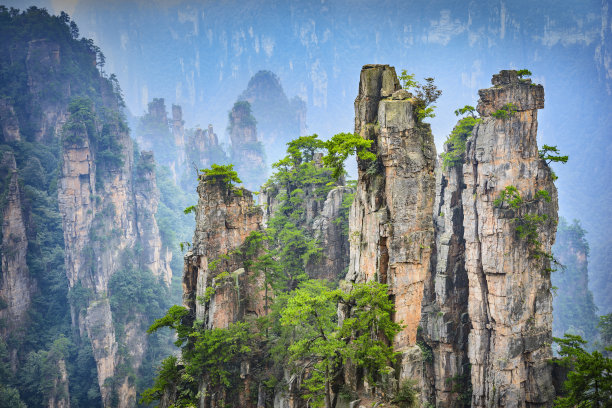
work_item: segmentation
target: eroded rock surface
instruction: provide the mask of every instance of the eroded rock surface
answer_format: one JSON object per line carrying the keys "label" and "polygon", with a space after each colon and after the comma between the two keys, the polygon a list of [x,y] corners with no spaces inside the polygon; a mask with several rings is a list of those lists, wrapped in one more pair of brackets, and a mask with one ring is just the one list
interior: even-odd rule
{"label": "eroded rock surface", "polygon": [[26,221],[28,216],[24,212],[24,199],[14,156],[11,152],[5,152],[0,160],[0,175],[8,185],[6,200],[1,209],[2,215],[0,295],[0,318],[5,324],[0,330],[0,334],[4,338],[7,333],[24,325],[32,298],[36,290],[36,283],[31,276],[26,260],[28,249],[27,228]]}
{"label": "eroded rock surface", "polygon": [[467,352],[470,324],[468,312],[468,279],[465,267],[465,241],[464,236],[462,194],[464,188],[462,168],[458,165],[444,170],[440,164],[436,169],[436,195],[434,209],[435,239],[431,264],[425,283],[422,311],[422,334],[426,347],[430,348],[432,353],[431,360],[426,365],[423,394],[424,399],[436,402],[436,408],[468,406],[470,397],[469,390],[471,384],[469,363]]}
{"label": "eroded rock surface", "polygon": [[253,191],[258,190],[261,185],[265,182],[267,170],[265,160],[265,156],[263,144],[259,140],[257,134],[256,120],[253,116],[249,102],[243,101],[238,101],[234,106],[229,116],[229,125],[231,144],[231,160],[244,184]]}
{"label": "eroded rock surface", "polygon": [[[492,78],[494,87],[479,91],[480,100],[477,108],[483,119],[475,128],[467,145],[466,159],[463,169],[465,188],[462,195],[464,219],[465,262],[469,283],[468,310],[472,327],[469,336],[468,345],[473,393],[472,406],[536,407],[552,405],[553,395],[550,364],[552,333],[552,299],[549,267],[551,262],[543,253],[550,254],[556,231],[557,215],[557,193],[548,165],[539,158],[537,143],[537,109],[543,108],[543,87],[519,79],[514,71],[503,71]],[[517,226],[529,215],[545,216],[545,220],[537,225],[537,238],[541,253],[523,237],[517,233]],[[495,206],[494,201],[506,187],[515,186],[525,202],[516,210],[505,204]],[[513,103],[518,111],[505,119],[493,117],[489,114],[503,108],[508,103]],[[537,199],[536,193],[543,190],[548,192],[551,200]]]}
{"label": "eroded rock surface", "polygon": [[236,193],[235,188],[226,186],[223,182],[212,177],[201,176],[198,188],[199,200],[196,209],[196,227],[191,250],[186,254],[183,281],[184,304],[191,310],[196,319],[204,320],[207,328],[224,328],[249,314],[261,316],[265,313],[265,302],[263,296],[262,273],[256,280],[248,276],[241,258],[231,253],[242,245],[252,231],[261,231],[263,212],[255,203],[249,190],[241,189],[242,195]]}
{"label": "eroded rock surface", "polygon": [[[141,328],[135,329],[132,323],[142,321],[144,316],[132,311],[126,316],[113,316],[109,298],[110,282],[114,274],[133,267],[147,269],[166,283],[170,282],[169,254],[162,252],[159,230],[154,216],[159,200],[154,174],[153,158],[151,153],[143,153],[139,158],[139,164],[135,167],[132,142],[126,129],[115,123],[116,141],[121,145],[122,159],[117,165],[104,164],[101,169],[96,161],[96,151],[92,144],[92,136],[82,129],[77,129],[70,142],[64,139],[62,154],[62,166],[58,184],[58,201],[63,223],[65,247],[66,272],[71,289],[78,285],[91,293],[84,308],[78,310],[72,307],[72,318],[74,326],[79,328],[80,334],[90,338],[98,373],[98,381],[105,406],[112,404],[111,397],[115,391],[118,396],[118,407],[132,407],[136,402],[136,386],[127,376],[118,374],[118,368],[127,358],[117,351],[123,345],[139,345],[125,348],[133,368],[137,372],[147,346],[147,335]],[[116,327],[117,323],[125,325],[118,337]]]}
{"label": "eroded rock surface", "polygon": [[412,358],[421,355],[417,345],[417,329],[420,321],[424,282],[429,265],[434,234],[432,215],[435,195],[435,182],[434,169],[436,154],[433,136],[427,124],[417,123],[413,103],[401,90],[394,68],[387,65],[365,65],[361,72],[358,96],[355,101],[355,132],[367,139],[373,140],[372,149],[378,157],[376,162],[358,160],[359,174],[356,194],[350,213],[350,263],[346,280],[357,283],[373,280],[388,284],[396,309],[395,321],[404,323],[404,329],[395,337],[395,348],[403,354],[401,377],[420,377],[421,360]]}

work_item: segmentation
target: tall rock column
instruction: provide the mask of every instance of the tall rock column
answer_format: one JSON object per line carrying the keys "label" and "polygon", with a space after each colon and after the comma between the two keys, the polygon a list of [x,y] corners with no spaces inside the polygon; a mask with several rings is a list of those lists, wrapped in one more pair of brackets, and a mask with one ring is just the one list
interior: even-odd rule
{"label": "tall rock column", "polygon": [[237,101],[229,114],[229,126],[231,142],[231,161],[235,165],[239,175],[249,189],[256,191],[265,182],[266,176],[266,169],[264,148],[257,136],[256,121],[252,114],[250,103],[245,101]]}
{"label": "tall rock column", "polygon": [[362,68],[358,95],[355,101],[355,132],[365,139],[373,140],[372,149],[379,158],[374,162],[359,160],[359,175],[356,194],[350,213],[350,264],[346,280],[353,282],[364,282],[372,280],[387,283],[396,308],[395,320],[406,325],[395,339],[395,349],[402,352],[401,378],[420,377],[421,365],[421,352],[416,343],[417,331],[421,315],[421,304],[425,276],[429,267],[434,231],[432,217],[435,193],[434,169],[436,154],[434,142],[429,125],[417,122],[412,100],[407,92],[401,89],[394,68],[387,65],[367,65]]}
{"label": "tall rock column", "polygon": [[5,152],[0,163],[0,175],[8,185],[8,191],[4,208],[0,208],[2,215],[2,221],[0,241],[2,250],[0,252],[1,261],[0,290],[0,321],[4,321],[4,327],[0,327],[0,333],[3,337],[11,331],[23,326],[32,297],[36,289],[36,284],[30,273],[26,260],[28,248],[28,241],[26,233],[26,216],[23,209],[23,195],[19,181],[16,163],[12,152]]}
{"label": "tall rock column", "polygon": [[[111,306],[112,291],[111,281],[115,274],[134,268],[149,269],[153,275],[162,277],[166,283],[170,281],[170,271],[166,262],[168,258],[162,254],[159,232],[154,216],[158,200],[152,155],[146,152],[140,157],[139,166],[135,169],[133,146],[125,125],[118,120],[105,122],[120,154],[113,160],[97,160],[97,127],[67,126],[76,124],[78,119],[70,116],[63,131],[61,172],[58,181],[58,202],[64,229],[66,271],[71,291],[85,292],[82,301],[73,303],[71,311],[74,326],[91,341],[93,354],[97,366],[98,380],[104,407],[127,408],[136,405],[136,387],[130,376],[118,370],[128,360],[137,373],[147,347],[147,336],[141,325],[145,318],[142,313],[131,310],[124,314],[114,312]],[[92,105],[90,109],[94,119],[98,120]]]}
{"label": "tall rock column", "polygon": [[[467,143],[466,160],[463,168],[465,188],[462,196],[464,217],[465,265],[469,281],[469,299],[468,308],[472,326],[468,345],[473,392],[472,406],[536,407],[551,406],[554,395],[551,378],[551,367],[547,362],[551,357],[552,301],[548,254],[554,241],[557,219],[557,194],[549,167],[539,157],[537,143],[537,110],[544,107],[543,87],[518,78],[515,71],[502,71],[491,79],[494,87],[479,91],[480,99],[477,109],[482,118]],[[524,202],[516,207],[494,201],[507,186],[515,186]],[[522,237],[516,229],[521,225],[536,227],[536,237]],[[491,116],[500,109],[505,109],[508,114],[506,118]],[[549,200],[539,199],[538,191],[548,191]],[[542,221],[534,221],[534,216],[539,217]]]}
{"label": "tall rock column", "polygon": [[[184,305],[189,308],[191,319],[195,318],[203,323],[203,327],[209,330],[220,328],[226,328],[231,324],[251,318],[265,315],[267,311],[265,280],[264,274],[249,270],[244,257],[245,251],[240,251],[251,233],[262,230],[263,211],[254,201],[251,192],[228,185],[214,176],[201,176],[198,187],[199,199],[196,209],[196,226],[191,250],[186,254],[183,281]],[[242,384],[230,392],[224,387],[211,387],[205,376],[200,379],[200,401],[198,406],[202,408],[217,408],[227,406],[238,406],[248,408],[256,408],[252,401],[258,399],[251,395],[252,390],[251,366],[257,366],[257,361],[245,360],[240,365]],[[258,391],[261,395],[262,387]]]}
{"label": "tall rock column", "polygon": [[153,152],[147,151],[143,151],[140,155],[138,163],[136,167],[134,185],[134,193],[136,209],[136,217],[138,233],[143,250],[141,256],[143,266],[151,271],[155,277],[161,278],[169,288],[172,278],[172,271],[169,266],[172,258],[172,252],[167,248],[162,247],[161,237],[155,216],[158,207],[160,196],[155,176],[155,163]]}
{"label": "tall rock column", "polygon": [[185,257],[185,266],[183,278],[184,303],[192,312],[196,319],[204,320],[207,328],[224,328],[242,318],[247,314],[263,315],[263,297],[258,295],[264,286],[260,276],[255,279],[248,279],[240,256],[233,255],[233,251],[239,248],[251,232],[262,230],[263,211],[255,203],[249,190],[241,189],[241,193],[236,193],[235,187],[229,187],[213,176],[202,176],[198,186],[199,200],[196,209],[196,226],[192,247]]}

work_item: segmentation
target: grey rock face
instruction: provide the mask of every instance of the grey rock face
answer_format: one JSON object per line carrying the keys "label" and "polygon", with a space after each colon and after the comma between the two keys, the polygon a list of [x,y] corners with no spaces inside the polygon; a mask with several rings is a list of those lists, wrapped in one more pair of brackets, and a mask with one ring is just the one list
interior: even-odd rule
{"label": "grey rock face", "polygon": [[435,401],[437,407],[465,407],[470,381],[469,361],[467,356],[468,338],[470,327],[468,312],[468,279],[465,267],[465,243],[463,231],[463,217],[462,192],[464,187],[462,170],[460,165],[444,170],[439,165],[436,169],[436,196],[434,208],[435,240],[431,266],[425,281],[421,323],[423,339],[432,351],[433,361],[426,366],[423,396],[428,400]]}
{"label": "grey rock face", "polygon": [[4,320],[7,326],[0,328],[0,334],[3,338],[7,333],[20,327],[24,322],[33,295],[36,290],[36,283],[30,273],[26,261],[26,257],[28,249],[28,242],[26,232],[26,215],[23,208],[23,198],[14,156],[11,152],[5,152],[0,163],[0,176],[8,178],[8,193],[5,206],[1,209],[2,215],[0,298],[3,307],[0,307],[0,319]]}
{"label": "grey rock face", "polygon": [[[474,407],[496,406],[519,407],[551,406],[554,392],[552,388],[551,369],[546,360],[551,359],[552,323],[552,300],[548,257],[536,253],[536,248],[517,232],[517,226],[526,215],[544,216],[545,220],[537,225],[537,238],[544,253],[550,253],[555,236],[557,219],[557,194],[548,165],[539,158],[537,143],[537,109],[543,107],[543,87],[519,81],[514,71],[502,71],[493,81],[495,87],[480,91],[481,98],[477,107],[484,119],[475,128],[467,144],[466,161],[463,167],[465,188],[462,195],[464,219],[465,262],[469,283],[468,310],[472,326],[469,336],[468,345],[473,392],[472,403]],[[494,201],[506,186],[516,186],[525,203],[518,209],[510,209],[507,205],[495,206]],[[507,103],[514,103],[518,112],[504,120],[488,116]],[[536,191],[545,190],[550,194],[550,201],[536,199]]]}
{"label": "grey rock face", "polygon": [[[98,374],[98,381],[105,406],[111,404],[111,388],[106,380],[113,377],[121,408],[134,406],[136,399],[135,385],[126,377],[117,377],[117,367],[124,361],[118,350],[120,343],[125,344],[135,371],[139,369],[147,344],[147,334],[134,323],[142,321],[143,316],[132,312],[125,319],[124,335],[120,338],[116,337],[115,323],[109,301],[109,284],[112,276],[126,266],[147,268],[156,276],[162,277],[165,282],[170,282],[171,272],[167,264],[169,256],[161,251],[161,239],[154,215],[159,201],[159,196],[153,171],[153,156],[149,153],[143,153],[140,158],[141,166],[135,170],[132,140],[127,133],[119,131],[115,136],[122,147],[123,164],[112,168],[97,169],[95,150],[86,131],[78,131],[81,142],[76,144],[64,143],[62,151],[62,166],[58,184],[58,201],[64,232],[66,272],[71,289],[78,284],[90,290],[92,295],[87,306],[82,310],[72,310],[73,325],[79,329],[82,336],[88,336],[91,341]],[[125,264],[126,253],[134,250],[138,245],[142,250],[140,256],[129,258],[130,265]]]}
{"label": "grey rock face", "polygon": [[363,138],[373,140],[372,150],[377,153],[378,159],[375,163],[358,160],[359,174],[356,194],[350,213],[350,263],[346,281],[359,283],[374,280],[389,284],[390,295],[394,298],[396,311],[395,320],[406,326],[395,338],[395,348],[402,353],[400,380],[412,377],[420,379],[422,362],[420,350],[417,345],[417,330],[420,320],[425,276],[429,267],[434,234],[434,226],[432,217],[435,193],[434,167],[436,154],[433,138],[429,126],[416,121],[412,101],[403,98],[394,68],[387,65],[367,65],[362,68],[358,95],[355,101],[355,132],[360,134]]}
{"label": "grey rock face", "polygon": [[[228,188],[220,181],[206,177],[201,177],[198,187],[199,200],[196,209],[196,227],[191,250],[186,254],[183,278],[183,298],[185,306],[191,309],[196,319],[204,320],[208,328],[224,328],[243,317],[250,311],[260,316],[265,314],[265,306],[263,294],[263,273],[254,279],[248,278],[240,258],[231,255],[232,251],[239,248],[251,232],[261,230],[263,212],[255,203],[249,190],[242,189],[242,195],[236,194],[232,188]],[[249,294],[249,302],[243,302],[241,295]],[[212,290],[213,294],[207,296],[207,289]],[[222,272],[227,272],[224,276],[217,278]]]}
{"label": "grey rock face", "polygon": [[0,139],[5,142],[12,142],[21,140],[20,129],[19,122],[17,116],[13,107],[8,100],[4,99],[0,99],[0,131],[2,132]]}

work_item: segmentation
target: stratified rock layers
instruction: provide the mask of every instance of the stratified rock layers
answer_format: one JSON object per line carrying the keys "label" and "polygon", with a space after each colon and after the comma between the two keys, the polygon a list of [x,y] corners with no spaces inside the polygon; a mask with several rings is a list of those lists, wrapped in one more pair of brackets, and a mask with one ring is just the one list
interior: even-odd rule
{"label": "stratified rock layers", "polygon": [[[518,78],[515,71],[502,71],[492,79],[494,87],[479,91],[480,100],[477,108],[482,118],[468,141],[465,162],[463,169],[465,188],[462,195],[464,218],[465,264],[469,281],[468,310],[472,326],[469,336],[468,345],[473,393],[472,407],[494,406],[521,407],[550,406],[554,397],[549,360],[552,356],[550,344],[552,340],[552,298],[549,268],[550,261],[543,253],[550,254],[556,231],[557,217],[557,195],[550,169],[539,156],[537,144],[537,110],[544,107],[543,87]],[[540,243],[542,253],[517,232],[517,227],[523,218],[535,215],[546,218],[537,228],[537,239]],[[525,202],[517,209],[495,206],[494,201],[507,186],[515,186]],[[517,111],[506,118],[491,117],[491,113],[503,108],[511,102]],[[537,199],[537,191],[547,191],[551,200]]]}

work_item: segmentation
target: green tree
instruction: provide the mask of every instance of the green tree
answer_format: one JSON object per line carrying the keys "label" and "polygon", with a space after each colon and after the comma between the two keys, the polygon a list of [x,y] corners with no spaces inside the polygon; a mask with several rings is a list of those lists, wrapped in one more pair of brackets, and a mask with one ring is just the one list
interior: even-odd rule
{"label": "green tree", "polygon": [[475,110],[472,106],[467,105],[454,111],[457,116],[467,114],[469,115],[461,119],[460,119],[445,142],[448,150],[441,154],[443,161],[443,168],[446,169],[454,166],[463,162],[463,156],[465,152],[467,139],[470,137],[474,128],[482,119],[476,117]]}
{"label": "green tree", "polygon": [[419,122],[428,117],[432,118],[435,117],[434,110],[437,106],[431,105],[441,96],[442,92],[434,83],[434,78],[430,77],[425,78],[425,83],[423,84],[415,80],[414,81],[415,74],[407,74],[407,70],[402,70],[399,80],[401,80],[402,88],[408,90],[412,96],[416,110],[417,115],[417,119]]}
{"label": "green tree", "polygon": [[238,173],[234,169],[233,164],[223,165],[212,164],[209,169],[201,169],[200,171],[204,173],[206,177],[210,178],[210,182],[220,181],[224,184],[227,189],[231,189],[233,185],[232,183],[242,183],[242,180],[238,177]]}
{"label": "green tree", "polygon": [[379,379],[380,374],[386,370],[397,354],[393,350],[391,341],[401,329],[401,325],[393,321],[394,306],[393,301],[389,298],[387,285],[372,281],[366,283],[354,285],[350,293],[344,296],[341,301],[350,307],[351,313],[342,323],[341,332],[341,337],[353,339],[347,344],[345,355],[358,365],[365,368],[368,381],[371,385],[375,385]]}
{"label": "green tree", "polygon": [[603,342],[604,346],[612,346],[612,313],[608,313],[610,314],[600,316],[600,320],[598,326],[600,330],[600,334],[602,342]]}
{"label": "green tree", "polygon": [[[387,286],[376,282],[354,285],[349,293],[344,293],[338,289],[333,289],[329,284],[319,280],[310,280],[301,284],[299,288],[289,294],[286,303],[280,314],[280,324],[291,328],[293,337],[289,350],[290,362],[299,362],[299,368],[307,373],[304,382],[307,392],[304,396],[312,406],[320,406],[331,407],[331,380],[336,375],[341,363],[349,359],[356,365],[365,369],[370,384],[375,385],[380,376],[392,363],[396,355],[391,345],[393,339],[402,327],[391,319],[394,311],[393,304],[387,293]],[[349,307],[350,315],[338,327],[337,314],[337,305],[339,301]]]}
{"label": "green tree", "polygon": [[287,143],[288,147],[287,150],[295,165],[299,165],[303,162],[309,162],[313,161],[315,153],[320,152],[324,149],[326,145],[325,142],[319,139],[317,133],[309,136],[302,136]]}
{"label": "green tree", "polygon": [[565,334],[563,339],[554,337],[554,341],[560,345],[559,353],[562,357],[560,363],[571,368],[564,386],[566,396],[558,397],[555,401],[555,408],[598,408],[608,407],[612,397],[612,359],[604,357],[599,351],[588,352],[583,349],[587,342],[577,335]]}
{"label": "green tree", "polygon": [[521,69],[516,72],[518,77],[522,79],[522,78],[526,76],[527,77],[532,75],[532,73],[530,70],[526,69]]}
{"label": "green tree", "polygon": [[332,175],[335,179],[339,179],[344,173],[344,163],[348,156],[355,154],[362,160],[367,160],[371,161],[376,160],[376,155],[369,150],[373,142],[372,140],[363,139],[359,134],[353,133],[340,133],[333,136],[329,141],[325,142],[325,146],[327,150],[327,154],[323,158],[323,163],[332,169]]}
{"label": "green tree", "polygon": [[474,107],[469,105],[465,105],[464,107],[456,109],[454,112],[456,116],[459,116],[467,114],[472,117],[475,118],[477,117],[477,113],[475,108]]}
{"label": "green tree", "polygon": [[298,289],[291,293],[286,306],[281,312],[281,324],[292,328],[294,332],[294,342],[289,346],[290,362],[299,364],[302,369],[307,371],[309,375],[303,383],[308,391],[304,396],[312,406],[319,406],[323,405],[327,408],[331,408],[331,382],[336,364],[347,344],[340,336],[337,324],[337,303],[343,293],[338,289],[333,290],[322,281],[312,280],[303,283]]}
{"label": "green tree", "polygon": [[551,146],[545,144],[539,151],[539,157],[544,160],[549,164],[552,162],[556,162],[567,163],[569,156],[562,156],[557,146]]}

